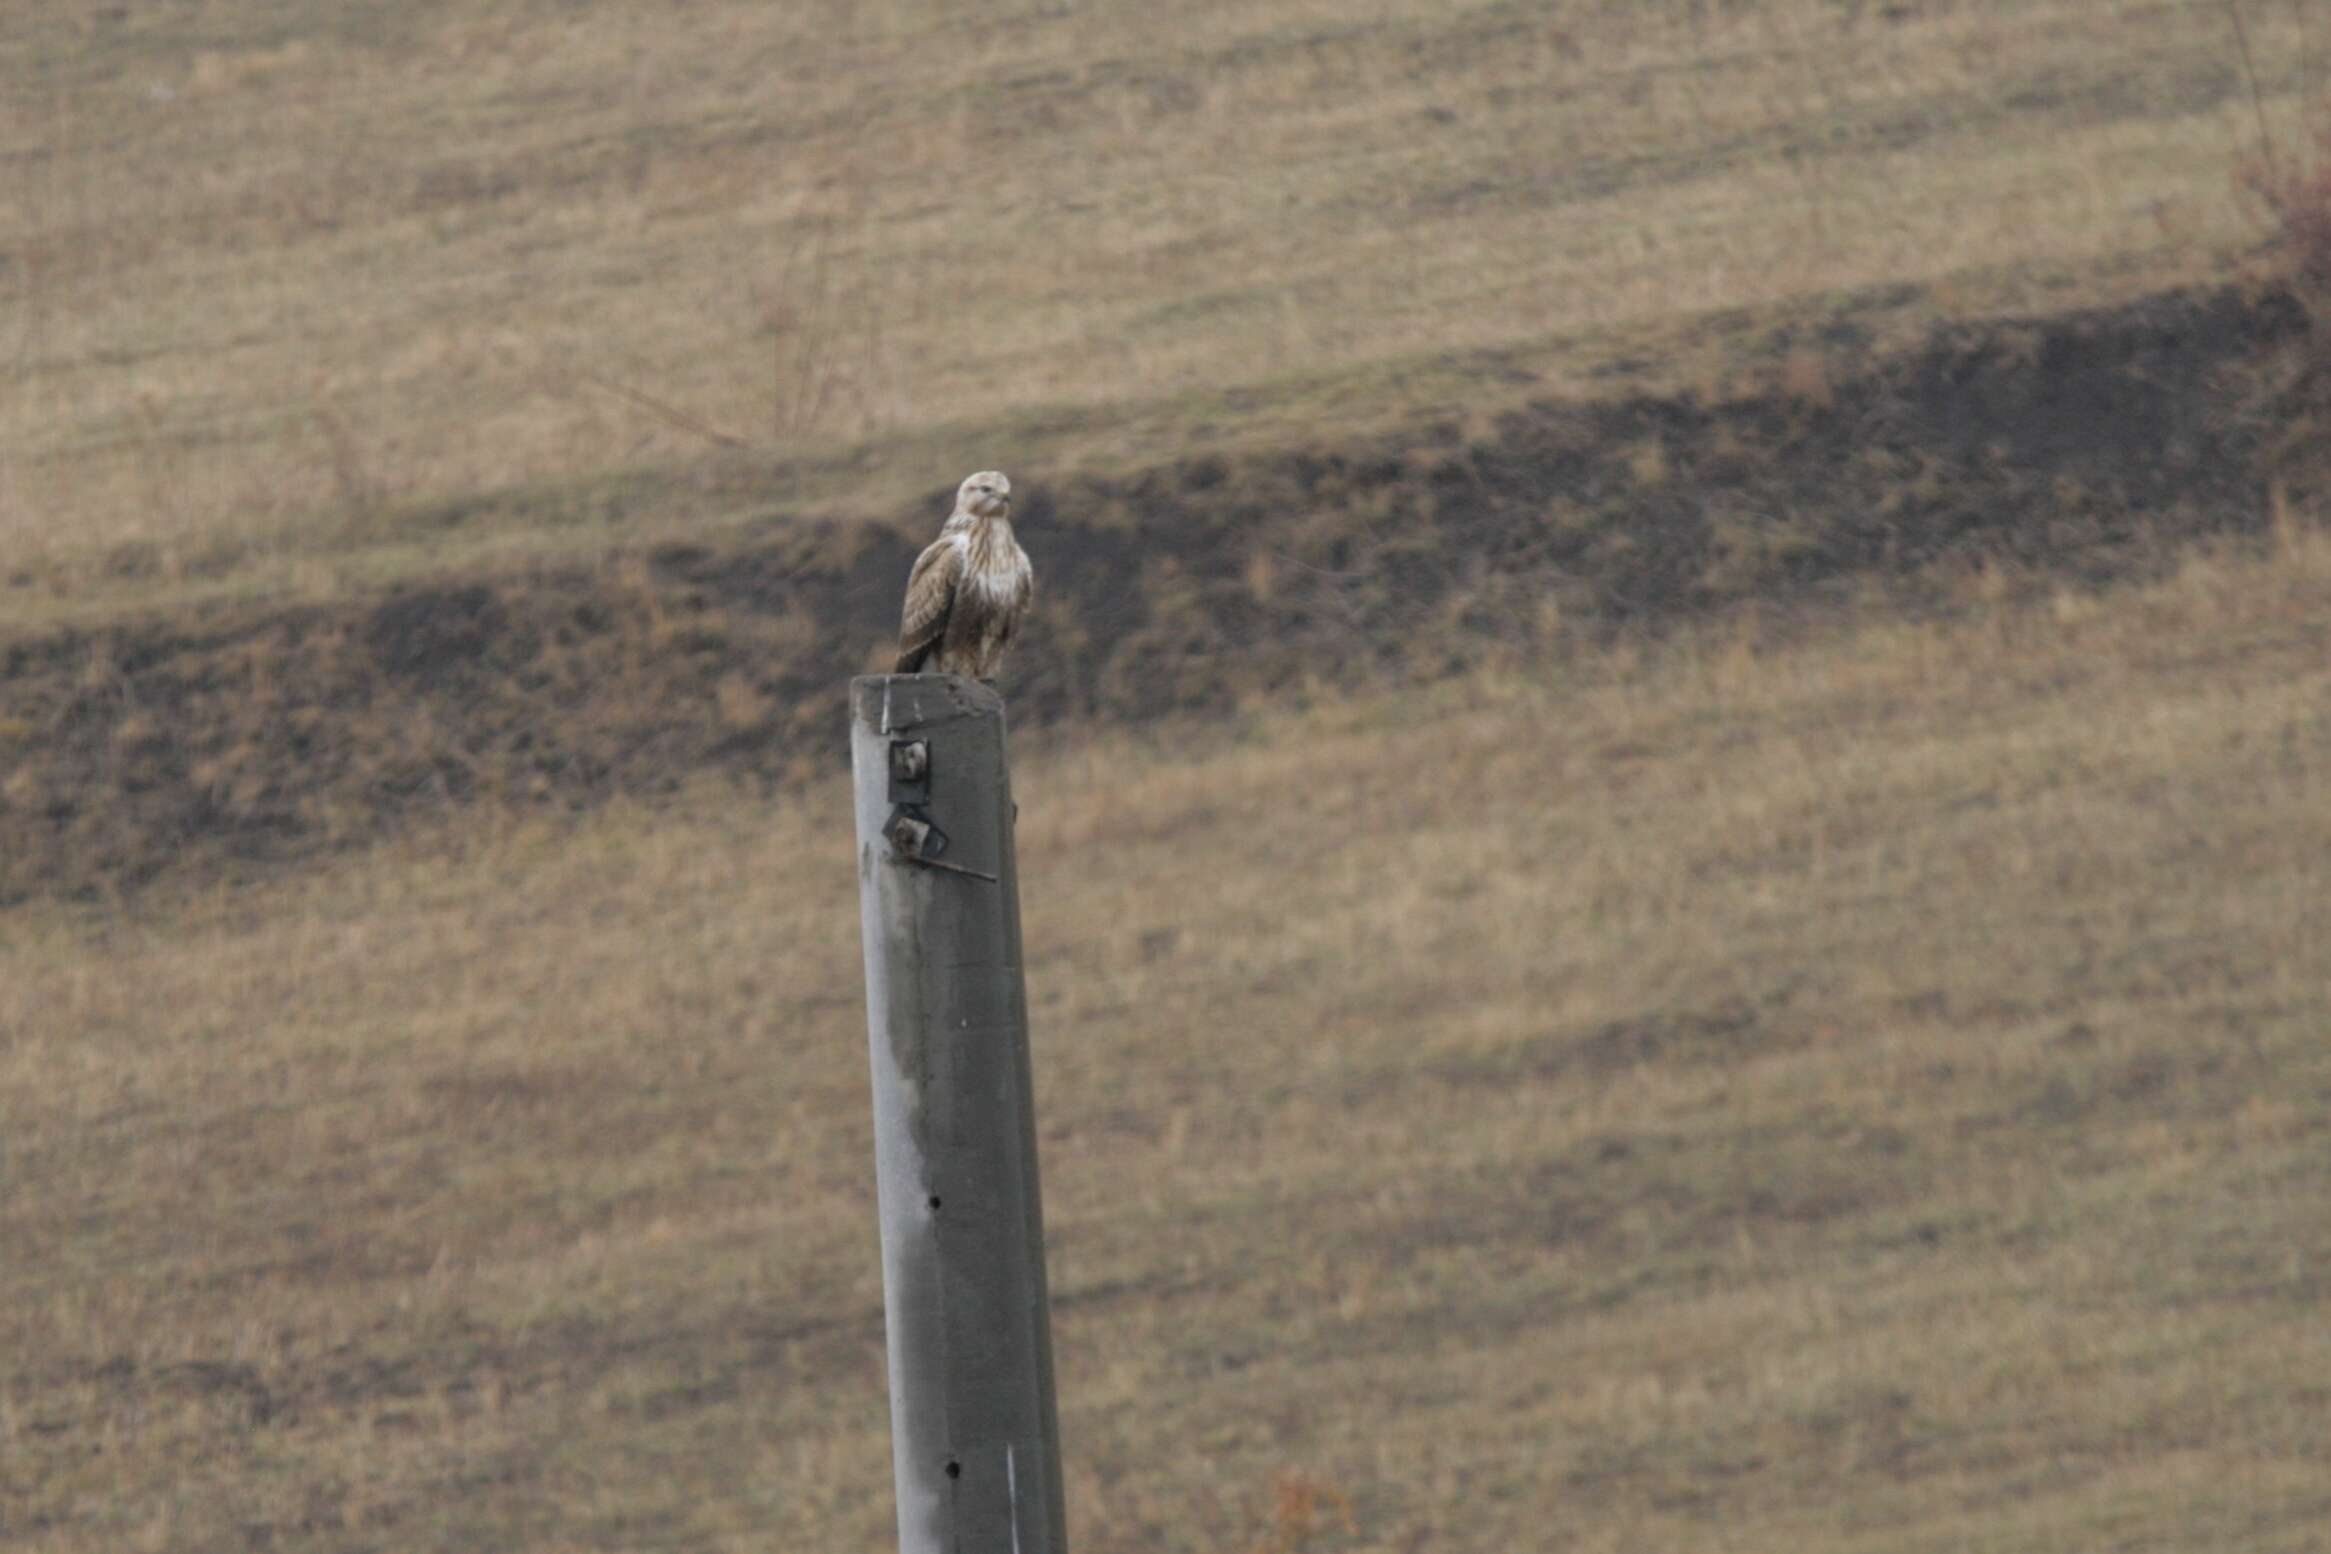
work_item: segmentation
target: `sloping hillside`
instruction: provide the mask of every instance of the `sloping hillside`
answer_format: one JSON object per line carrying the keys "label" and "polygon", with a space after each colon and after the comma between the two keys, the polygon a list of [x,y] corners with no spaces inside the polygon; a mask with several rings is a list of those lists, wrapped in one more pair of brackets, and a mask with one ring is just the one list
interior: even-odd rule
{"label": "sloping hillside", "polygon": [[[2159,0],[1859,1],[1594,0],[1553,11],[1505,0],[1006,3],[973,22],[938,0],[799,5],[693,0],[681,14],[570,0],[434,0],[355,6],[306,0],[174,0],[166,5],[32,8],[0,40],[0,441],[0,621],[74,616],[201,597],[309,597],[471,568],[517,550],[575,561],[641,538],[698,541],[769,511],[887,516],[972,467],[1115,476],[1211,453],[1341,446],[1413,420],[1421,407],[1487,418],[1540,396],[1683,387],[1726,320],[1885,296],[1889,349],[1949,320],[2102,305],[2209,276],[2261,234],[2232,173],[2259,129],[2304,146],[2311,49],[2303,7],[2250,5],[2257,102],[2224,9]],[[707,476],[706,453],[749,458],[754,481]]]}
{"label": "sloping hillside", "polygon": [[1249,0],[609,4],[609,0],[172,0],[15,8],[0,33],[0,1545],[61,1553],[878,1549],[892,1541],[856,918],[841,757],[843,683],[882,659],[907,564],[962,471],[1009,468],[1042,580],[1035,628],[1009,669],[1071,1527],[1098,1554],[2317,1549],[2331,1520],[2326,1118],[2331,1118],[2331,573],[2323,275],[2272,236],[2260,188],[2308,188],[2327,41],[2307,6],[2143,0]]}
{"label": "sloping hillside", "polygon": [[[1099,1554],[1245,1554],[1316,1519],[1310,1553],[1543,1549],[2314,1549],[2331,1509],[2326,1184],[2331,966],[2331,549],[2304,529],[2253,555],[2190,556],[2160,581],[1915,625],[1882,618],[1772,652],[1726,628],[1688,636],[1655,664],[1589,653],[1563,678],[1531,672],[1053,749],[1021,741],[1023,879],[1072,1532]],[[42,1551],[883,1548],[893,1535],[847,785],[830,776],[772,803],[710,781],[655,804],[509,822],[473,812],[242,891],[195,880],[110,911],[0,913],[0,1117],[7,1125],[0,1264],[0,1538]]]}
{"label": "sloping hillside", "polygon": [[[1911,354],[1871,357],[1843,325],[1812,341],[1772,340],[1768,380],[1711,403],[1691,395],[1539,403],[1507,414],[1482,441],[1436,422],[1363,444],[1205,459],[1135,473],[1032,481],[1022,524],[1042,574],[1042,606],[1008,688],[1023,724],[1074,712],[1122,719],[1227,709],[1252,696],[1386,675],[1412,682],[1503,659],[1558,660],[1580,645],[1749,604],[1778,621],[1873,592],[1930,605],[1977,567],[2093,582],[2154,567],[2178,542],[2256,526],[2265,508],[2250,384],[2304,329],[2290,303],[2216,291],[2061,318],[1948,328]],[[243,607],[30,636],[0,650],[0,897],[133,884],[161,870],[303,856],[471,803],[557,809],[667,791],[704,769],[784,781],[837,763],[846,678],[880,662],[920,531],[899,526],[775,518],[730,541],[625,549],[590,565],[512,567],[294,608]]]}

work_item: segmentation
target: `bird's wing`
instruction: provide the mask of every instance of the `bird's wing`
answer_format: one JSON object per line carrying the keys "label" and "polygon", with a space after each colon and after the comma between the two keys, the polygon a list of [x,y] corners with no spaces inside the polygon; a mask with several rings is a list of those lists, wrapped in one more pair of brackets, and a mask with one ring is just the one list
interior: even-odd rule
{"label": "bird's wing", "polygon": [[962,565],[962,548],[945,538],[927,547],[918,558],[910,574],[906,592],[895,673],[917,673],[943,637],[954,602]]}
{"label": "bird's wing", "polygon": [[1012,596],[1003,613],[1002,636],[1006,645],[1015,637],[1024,621],[1033,597],[1034,586],[1033,573],[1023,557],[1021,566],[1017,569],[1016,585]]}

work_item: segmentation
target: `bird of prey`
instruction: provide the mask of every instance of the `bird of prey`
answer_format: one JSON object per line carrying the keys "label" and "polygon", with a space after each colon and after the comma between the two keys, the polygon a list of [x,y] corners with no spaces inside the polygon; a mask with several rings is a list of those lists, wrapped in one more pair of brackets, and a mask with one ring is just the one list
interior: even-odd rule
{"label": "bird of prey", "polygon": [[1014,536],[1010,520],[1011,484],[1002,472],[984,471],[967,476],[959,488],[955,507],[937,539],[916,559],[907,584],[895,673],[941,673],[991,680],[1033,597],[1033,575],[1029,560]]}

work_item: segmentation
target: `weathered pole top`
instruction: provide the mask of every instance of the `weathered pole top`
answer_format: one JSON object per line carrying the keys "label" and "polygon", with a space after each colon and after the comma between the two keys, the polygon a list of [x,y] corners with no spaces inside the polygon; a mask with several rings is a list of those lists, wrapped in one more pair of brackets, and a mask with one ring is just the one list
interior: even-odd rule
{"label": "weathered pole top", "polygon": [[881,734],[956,717],[1001,714],[1006,703],[994,686],[960,676],[937,674],[886,674],[860,676],[851,681],[853,720]]}

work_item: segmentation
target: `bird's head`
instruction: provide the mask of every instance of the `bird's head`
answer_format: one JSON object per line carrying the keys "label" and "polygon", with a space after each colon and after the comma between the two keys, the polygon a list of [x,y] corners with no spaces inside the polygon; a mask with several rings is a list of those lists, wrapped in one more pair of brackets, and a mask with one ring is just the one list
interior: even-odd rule
{"label": "bird's head", "polygon": [[992,470],[975,473],[966,478],[959,488],[956,507],[957,516],[991,518],[1008,516],[1011,508],[1011,482],[1002,472]]}

